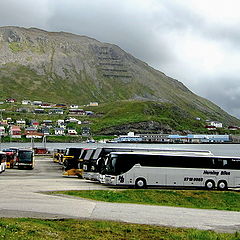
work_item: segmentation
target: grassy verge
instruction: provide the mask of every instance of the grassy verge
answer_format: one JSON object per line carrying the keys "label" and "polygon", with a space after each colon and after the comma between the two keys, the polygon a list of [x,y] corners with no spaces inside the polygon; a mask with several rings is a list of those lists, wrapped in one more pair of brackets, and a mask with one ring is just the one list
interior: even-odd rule
{"label": "grassy verge", "polygon": [[180,207],[207,209],[229,210],[232,211],[240,211],[240,193],[227,191],[223,192],[214,191],[192,190],[156,190],[152,189],[144,190],[136,190],[133,189],[129,190],[100,190],[68,191],[54,192],[59,193],[101,201],[113,202],[122,203],[128,203],[145,204],[158,205]]}
{"label": "grassy verge", "polygon": [[98,240],[105,239],[103,240],[124,239],[170,239],[186,240],[191,239],[208,240],[232,240],[239,239],[240,235],[237,233],[233,234],[225,233],[218,233],[211,231],[207,231],[192,229],[187,229],[163,227],[144,225],[122,223],[106,221],[98,221],[66,220],[45,220],[24,218],[16,219],[1,219],[0,220],[0,239],[20,239],[22,240],[29,239],[94,239]]}

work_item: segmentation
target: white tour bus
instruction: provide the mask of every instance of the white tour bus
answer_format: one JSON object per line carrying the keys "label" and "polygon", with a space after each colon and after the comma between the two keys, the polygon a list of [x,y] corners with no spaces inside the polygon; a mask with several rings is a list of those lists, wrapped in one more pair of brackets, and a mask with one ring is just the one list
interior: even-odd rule
{"label": "white tour bus", "polygon": [[119,147],[117,148],[102,148],[104,154],[101,156],[98,152],[99,149],[97,149],[94,155],[95,156],[99,155],[99,157],[97,157],[96,166],[97,167],[93,167],[98,171],[94,180],[96,180],[100,182],[101,183],[105,183],[105,172],[107,160],[107,156],[112,152],[155,152],[161,154],[168,153],[181,154],[200,155],[214,155],[208,150],[195,150],[175,149],[167,149],[147,148],[129,148]]}
{"label": "white tour bus", "polygon": [[208,189],[213,189],[216,187],[220,190],[224,190],[228,188],[240,187],[240,158],[220,156],[192,154],[188,153],[173,153],[127,152],[114,152],[110,153],[106,162],[105,177],[105,183],[113,185],[132,185],[138,188],[143,188],[147,186],[196,187],[204,187]]}
{"label": "white tour bus", "polygon": [[1,151],[0,152],[0,173],[4,172],[6,168],[6,159],[7,161],[6,153]]}

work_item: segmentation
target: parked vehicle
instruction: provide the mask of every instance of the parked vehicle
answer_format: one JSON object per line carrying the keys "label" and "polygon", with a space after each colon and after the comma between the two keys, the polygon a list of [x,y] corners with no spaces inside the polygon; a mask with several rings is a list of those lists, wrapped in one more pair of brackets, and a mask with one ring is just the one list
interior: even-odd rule
{"label": "parked vehicle", "polygon": [[19,149],[17,159],[17,164],[19,169],[24,168],[33,169],[34,167],[34,151],[29,149]]}
{"label": "parked vehicle", "polygon": [[88,158],[82,158],[83,178],[104,182],[104,173],[106,166],[106,159],[108,155],[112,152],[137,152],[141,151],[148,152],[173,152],[185,153],[185,152],[203,155],[209,155],[213,154],[209,151],[201,150],[178,150],[173,149],[169,150],[159,149],[137,148],[121,147],[106,147],[102,148],[99,148],[95,149],[94,153]]}
{"label": "parked vehicle", "polygon": [[74,175],[81,177],[82,175],[82,169],[80,169],[78,168],[80,159],[81,151],[82,153],[82,148],[67,148],[63,160],[63,168],[64,172],[63,175],[67,176],[71,175],[72,176],[76,176]]}
{"label": "parked vehicle", "polygon": [[63,160],[66,150],[67,149],[54,149],[53,152],[53,162],[61,164],[63,164]]}
{"label": "parked vehicle", "polygon": [[4,172],[6,168],[6,159],[7,161],[6,153],[1,151],[0,152],[0,173]]}
{"label": "parked vehicle", "polygon": [[43,147],[42,148],[38,147],[33,149],[34,150],[34,154],[41,155],[43,155],[48,153],[48,149]]}
{"label": "parked vehicle", "polygon": [[14,167],[16,163],[17,155],[16,151],[12,149],[3,149],[3,152],[7,153],[6,154],[6,168],[12,168]]}
{"label": "parked vehicle", "polygon": [[217,156],[209,155],[202,155],[191,153],[171,153],[143,152],[113,152],[109,154],[106,162],[105,177],[105,183],[113,185],[125,185],[134,186],[138,188],[143,188],[149,186],[160,186],[183,187],[204,187],[209,190],[216,188],[220,190],[225,190],[228,188],[240,187],[240,158],[234,157]]}

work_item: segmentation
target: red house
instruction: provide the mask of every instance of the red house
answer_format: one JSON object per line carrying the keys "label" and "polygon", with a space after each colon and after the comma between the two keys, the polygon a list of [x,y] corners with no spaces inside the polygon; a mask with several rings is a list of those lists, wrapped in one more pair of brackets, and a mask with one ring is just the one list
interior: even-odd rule
{"label": "red house", "polygon": [[21,130],[19,126],[11,126],[10,131],[9,132],[12,138],[21,138]]}
{"label": "red house", "polygon": [[9,98],[5,100],[7,103],[12,103],[16,102],[16,99],[12,98]]}

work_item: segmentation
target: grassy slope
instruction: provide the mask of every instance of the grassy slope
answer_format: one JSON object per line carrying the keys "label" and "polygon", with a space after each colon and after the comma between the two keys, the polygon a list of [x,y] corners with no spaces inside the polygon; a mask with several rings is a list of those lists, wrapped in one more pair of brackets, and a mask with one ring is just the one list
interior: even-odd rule
{"label": "grassy slope", "polygon": [[235,211],[240,211],[240,194],[237,192],[223,192],[213,191],[191,190],[157,190],[149,189],[147,190],[116,190],[118,191],[111,190],[107,191],[103,190],[77,191],[67,191],[55,192],[59,193],[86,198],[102,201],[124,203],[146,204],[166,206],[183,207],[191,208],[208,209],[228,210]]}
{"label": "grassy slope", "polygon": [[180,108],[171,104],[166,103],[162,103],[138,101],[121,101],[108,104],[103,104],[96,108],[96,107],[88,108],[90,109],[98,114],[102,114],[102,117],[92,119],[94,123],[93,128],[94,131],[97,132],[110,127],[113,127],[125,124],[154,121],[160,123],[164,126],[169,126],[173,129],[181,131],[184,130],[189,130],[197,132],[201,132],[205,131],[204,127],[205,123],[204,121],[198,121],[194,118],[199,117],[204,119],[208,119],[207,115],[195,109],[188,109]]}
{"label": "grassy slope", "polygon": [[[1,98],[13,97],[21,100],[25,99],[36,100],[40,100],[57,103],[80,104],[86,104],[91,101],[110,102],[117,100],[132,98],[131,97],[134,93],[141,94],[147,89],[140,86],[141,85],[134,81],[127,84],[115,79],[105,78],[100,88],[97,88],[93,80],[86,75],[85,72],[78,73],[74,72],[69,73],[69,78],[64,79],[46,70],[46,75],[38,75],[35,71],[30,69],[27,67],[11,63],[1,68],[0,75],[0,80]],[[72,73],[77,81],[72,81],[71,79]]]}
{"label": "grassy slope", "polygon": [[116,222],[100,221],[66,220],[47,220],[23,218],[17,219],[2,219],[0,221],[0,239],[17,239],[21,240],[34,239],[57,239],[61,240],[66,239],[93,239],[97,240],[132,239],[144,240],[149,239],[160,239],[171,240],[175,239],[184,240],[196,239],[201,240],[235,240],[239,239],[239,233],[232,234],[226,233],[218,233],[211,231],[207,231],[192,229],[186,229],[154,226],[134,224],[120,223]]}

